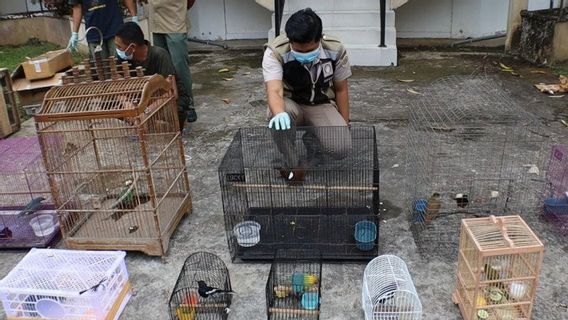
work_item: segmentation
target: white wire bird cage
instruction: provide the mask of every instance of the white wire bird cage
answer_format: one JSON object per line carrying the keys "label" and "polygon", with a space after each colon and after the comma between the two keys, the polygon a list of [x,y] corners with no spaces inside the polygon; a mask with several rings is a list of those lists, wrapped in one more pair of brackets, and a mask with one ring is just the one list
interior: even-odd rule
{"label": "white wire bird cage", "polygon": [[420,320],[422,316],[422,306],[416,290],[405,262],[401,259],[392,255],[382,255],[373,259],[366,267],[364,273],[362,295],[362,302],[366,320]]}
{"label": "white wire bird cage", "polygon": [[455,76],[441,79],[433,83],[410,109],[408,143],[410,193],[413,198],[408,202],[411,215],[411,228],[419,251],[425,258],[434,256],[454,261],[457,255],[459,225],[462,218],[480,216],[534,213],[537,207],[544,163],[549,137],[534,116],[523,110],[497,80],[489,76]]}

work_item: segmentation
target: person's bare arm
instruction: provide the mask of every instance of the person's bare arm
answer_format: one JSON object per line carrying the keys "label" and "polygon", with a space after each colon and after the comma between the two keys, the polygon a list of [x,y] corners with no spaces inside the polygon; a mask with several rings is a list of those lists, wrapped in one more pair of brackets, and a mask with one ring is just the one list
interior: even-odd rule
{"label": "person's bare arm", "polygon": [[336,102],[338,110],[348,125],[349,123],[350,109],[349,102],[349,98],[348,79],[344,79],[346,80],[334,81],[335,95]]}
{"label": "person's bare arm", "polygon": [[135,0],[124,0],[124,3],[130,14],[133,17],[137,15],[137,9],[136,5]]}
{"label": "person's bare arm", "polygon": [[273,115],[280,113],[285,111],[285,107],[283,95],[284,93],[283,84],[282,80],[270,80],[265,83],[269,108]]}
{"label": "person's bare arm", "polygon": [[72,8],[72,19],[73,25],[72,23],[73,28],[72,31],[74,32],[78,32],[81,24],[82,16],[82,5],[80,4],[74,4]]}
{"label": "person's bare arm", "polygon": [[193,6],[194,5],[196,0],[187,0],[187,10],[190,10]]}

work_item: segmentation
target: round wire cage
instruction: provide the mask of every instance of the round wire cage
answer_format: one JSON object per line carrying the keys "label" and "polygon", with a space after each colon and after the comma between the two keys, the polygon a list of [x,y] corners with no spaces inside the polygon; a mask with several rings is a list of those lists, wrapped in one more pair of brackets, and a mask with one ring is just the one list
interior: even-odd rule
{"label": "round wire cage", "polygon": [[405,262],[401,259],[392,255],[382,255],[372,260],[366,267],[364,273],[362,295],[362,302],[366,320],[419,320],[422,316],[422,306]]}
{"label": "round wire cage", "polygon": [[189,256],[185,261],[169,301],[170,318],[173,320],[194,320],[198,319],[209,320],[226,320],[232,300],[232,292],[229,273],[223,261],[217,256],[213,254],[205,252],[198,252]]}

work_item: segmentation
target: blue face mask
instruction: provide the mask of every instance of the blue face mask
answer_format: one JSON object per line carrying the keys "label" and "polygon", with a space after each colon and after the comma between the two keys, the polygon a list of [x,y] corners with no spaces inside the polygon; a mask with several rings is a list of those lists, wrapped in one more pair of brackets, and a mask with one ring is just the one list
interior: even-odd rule
{"label": "blue face mask", "polygon": [[121,60],[132,60],[133,56],[133,53],[127,54],[126,52],[130,46],[130,44],[124,51],[119,49],[120,48],[116,48],[116,52],[118,56]]}
{"label": "blue face mask", "polygon": [[297,52],[293,50],[291,50],[291,52],[295,59],[296,60],[302,64],[307,64],[311,63],[317,59],[320,55],[320,47],[318,46],[319,47],[314,50],[309,52],[303,53]]}

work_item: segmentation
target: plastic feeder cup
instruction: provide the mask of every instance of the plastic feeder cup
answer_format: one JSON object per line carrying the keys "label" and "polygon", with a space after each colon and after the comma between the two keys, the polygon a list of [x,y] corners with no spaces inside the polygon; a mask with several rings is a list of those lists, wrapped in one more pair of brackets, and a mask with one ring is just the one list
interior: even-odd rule
{"label": "plastic feeder cup", "polygon": [[414,202],[414,208],[416,215],[416,221],[423,222],[424,222],[424,217],[425,215],[428,202],[426,199],[419,199]]}
{"label": "plastic feeder cup", "polygon": [[375,245],[375,241],[377,237],[377,227],[375,223],[371,221],[366,220],[358,222],[355,226],[355,231],[354,236],[356,241],[356,245],[359,250],[364,251],[369,251],[373,249]]}
{"label": "plastic feeder cup", "polygon": [[553,198],[545,199],[544,201],[544,205],[545,213],[559,215],[568,215],[568,197],[563,197],[565,198]]}
{"label": "plastic feeder cup", "polygon": [[319,293],[315,292],[307,292],[302,295],[301,303],[303,308],[309,310],[313,310],[317,309],[319,302]]}

